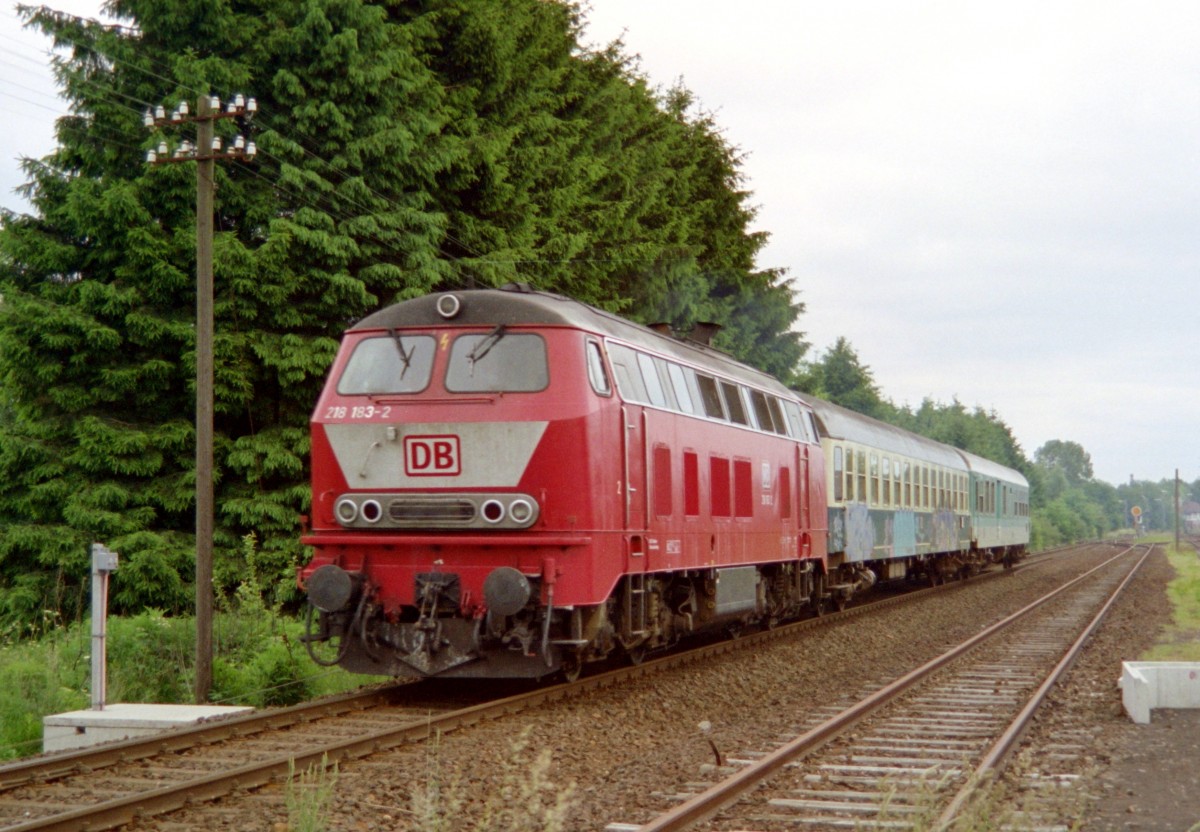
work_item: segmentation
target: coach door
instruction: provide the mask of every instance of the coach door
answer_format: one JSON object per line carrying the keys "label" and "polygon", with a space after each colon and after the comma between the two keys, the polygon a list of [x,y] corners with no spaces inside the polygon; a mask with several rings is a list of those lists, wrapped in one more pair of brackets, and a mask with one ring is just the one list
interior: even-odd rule
{"label": "coach door", "polygon": [[806,557],[811,554],[811,516],[809,478],[809,445],[801,443],[797,443],[797,486],[795,490],[798,510],[797,514],[800,543],[800,557]]}
{"label": "coach door", "polygon": [[646,529],[647,507],[646,468],[646,420],[644,408],[634,405],[625,404],[622,408],[624,427],[624,475],[623,494],[625,510],[625,528],[630,531],[642,532]]}

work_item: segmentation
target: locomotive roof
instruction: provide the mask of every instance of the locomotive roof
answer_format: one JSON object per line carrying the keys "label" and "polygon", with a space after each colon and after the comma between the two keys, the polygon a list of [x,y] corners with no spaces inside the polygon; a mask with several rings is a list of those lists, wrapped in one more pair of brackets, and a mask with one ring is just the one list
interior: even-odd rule
{"label": "locomotive roof", "polygon": [[[737,361],[727,354],[699,342],[673,337],[562,295],[530,289],[519,284],[499,289],[474,289],[430,294],[384,308],[364,318],[350,328],[351,332],[376,329],[387,330],[408,327],[469,326],[558,326],[575,328],[616,339],[699,366],[705,366],[720,374],[741,379],[791,398],[796,396],[772,376]],[[438,299],[448,294],[455,295],[461,303],[459,312],[451,318],[444,317],[437,309]]]}
{"label": "locomotive roof", "polygon": [[822,400],[805,396],[805,400],[812,406],[818,422],[818,427],[823,437],[860,443],[883,450],[959,470],[967,470],[966,460],[952,447]]}

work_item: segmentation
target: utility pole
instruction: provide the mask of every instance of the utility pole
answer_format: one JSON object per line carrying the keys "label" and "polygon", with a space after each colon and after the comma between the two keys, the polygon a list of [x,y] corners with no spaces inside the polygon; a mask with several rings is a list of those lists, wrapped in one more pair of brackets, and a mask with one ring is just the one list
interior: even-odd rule
{"label": "utility pole", "polygon": [[147,163],[158,164],[196,161],[197,165],[196,216],[196,401],[195,417],[196,449],[195,457],[196,529],[195,581],[196,604],[195,703],[201,704],[207,701],[212,686],[213,550],[214,515],[213,456],[214,441],[213,296],[214,171],[216,159],[251,159],[256,153],[255,144],[239,134],[227,150],[222,151],[222,142],[215,134],[215,123],[221,119],[251,119],[257,108],[255,98],[246,99],[239,93],[223,112],[219,98],[205,94],[199,97],[195,116],[189,116],[186,103],[181,104],[168,119],[163,106],[145,113],[143,122],[149,128],[188,123],[197,124],[197,140],[194,146],[185,140],[168,156],[169,148],[165,140],[147,154]]}
{"label": "utility pole", "polygon": [[1180,514],[1181,510],[1180,491],[1180,482],[1179,469],[1175,469],[1175,478],[1174,503],[1175,507],[1174,514],[1174,530],[1175,548],[1177,552],[1180,550]]}

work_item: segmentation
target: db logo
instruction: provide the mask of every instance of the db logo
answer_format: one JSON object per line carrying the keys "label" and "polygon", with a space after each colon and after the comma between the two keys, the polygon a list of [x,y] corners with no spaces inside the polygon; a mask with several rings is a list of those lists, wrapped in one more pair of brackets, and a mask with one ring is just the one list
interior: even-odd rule
{"label": "db logo", "polygon": [[451,435],[439,436],[405,436],[404,441],[405,471],[408,476],[456,476],[461,474],[459,437]]}

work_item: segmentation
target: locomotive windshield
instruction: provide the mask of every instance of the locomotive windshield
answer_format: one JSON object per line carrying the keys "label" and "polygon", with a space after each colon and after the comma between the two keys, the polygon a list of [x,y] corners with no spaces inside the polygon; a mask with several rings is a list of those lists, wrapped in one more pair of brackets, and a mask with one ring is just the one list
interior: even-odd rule
{"label": "locomotive windshield", "polygon": [[387,336],[366,338],[357,345],[338,382],[337,392],[342,395],[361,395],[414,393],[425,389],[429,384],[435,351],[435,338],[427,335],[401,335],[394,333]]}
{"label": "locomotive windshield", "polygon": [[537,334],[509,334],[499,327],[490,333],[461,335],[453,342],[445,379],[446,389],[451,392],[537,392],[548,386],[548,363],[545,341]]}

